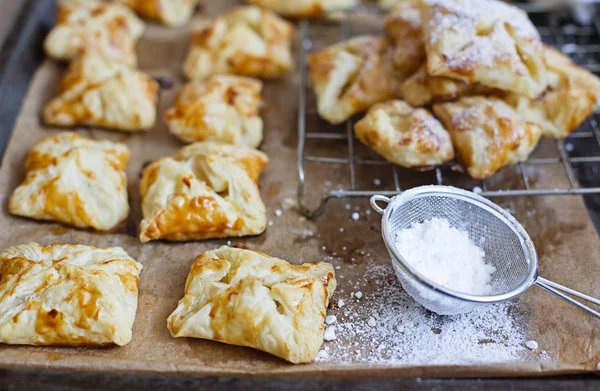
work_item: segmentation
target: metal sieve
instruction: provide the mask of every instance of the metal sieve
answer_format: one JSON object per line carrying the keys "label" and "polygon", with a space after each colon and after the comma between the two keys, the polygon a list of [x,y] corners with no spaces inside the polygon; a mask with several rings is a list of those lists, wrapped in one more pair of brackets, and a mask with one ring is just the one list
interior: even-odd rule
{"label": "metal sieve", "polygon": [[[520,295],[533,285],[537,286],[600,318],[600,313],[564,294],[565,292],[598,305],[600,300],[573,290],[538,276],[538,259],[535,247],[528,234],[517,220],[502,208],[488,200],[472,192],[446,186],[422,186],[406,191],[391,199],[381,195],[374,195],[370,201],[373,208],[382,215],[382,235],[386,246],[392,258],[392,263],[397,276],[406,292],[425,307],[434,312],[446,315],[453,315],[468,312],[481,305],[509,300]],[[475,295],[456,291],[437,284],[418,272],[403,258],[395,244],[396,234],[416,223],[421,223],[434,217],[443,218],[449,221],[450,225],[468,234],[471,240],[485,251],[485,261],[496,268],[490,283],[492,290],[488,295]],[[376,202],[388,203],[384,210]]]}

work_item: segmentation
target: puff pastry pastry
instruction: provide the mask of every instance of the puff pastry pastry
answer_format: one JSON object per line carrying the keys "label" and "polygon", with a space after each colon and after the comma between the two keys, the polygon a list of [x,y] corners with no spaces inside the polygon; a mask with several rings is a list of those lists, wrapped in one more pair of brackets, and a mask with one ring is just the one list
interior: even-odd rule
{"label": "puff pastry pastry", "polygon": [[361,36],[334,45],[309,55],[308,64],[317,98],[318,111],[321,117],[334,124],[341,123],[353,115],[364,111],[376,103],[400,96],[400,88],[402,79],[393,68],[389,47],[384,38],[369,36]]}
{"label": "puff pastry pastry", "polygon": [[92,228],[103,231],[110,230],[126,218],[129,212],[125,168],[129,159],[130,151],[124,144],[114,143],[106,140],[98,141],[79,136],[74,133],[66,132],[53,136],[45,137],[36,143],[31,150],[25,164],[26,177],[23,183],[15,189],[9,201],[9,210],[12,214],[42,220],[53,220],[80,228]]}
{"label": "puff pastry pastry", "polygon": [[401,88],[403,99],[413,106],[423,106],[431,104],[453,100],[463,96],[496,94],[501,95],[501,91],[493,88],[483,86],[478,83],[472,84],[468,84],[462,81],[440,76],[432,76],[428,74],[426,66],[422,65],[418,70],[403,83]]}
{"label": "puff pastry pastry", "polygon": [[318,18],[330,12],[343,10],[358,5],[360,0],[246,0],[246,2],[264,8],[269,9],[279,14],[287,17],[304,18]]}
{"label": "puff pastry pastry", "polygon": [[422,0],[423,34],[427,56],[427,65],[428,73],[434,76],[444,76],[461,80],[467,83],[479,82],[483,85],[513,92],[533,98],[539,96],[547,86],[546,73],[540,36],[525,12],[498,0]]}
{"label": "puff pastry pastry", "polygon": [[450,136],[438,120],[434,118],[430,112],[421,108],[414,108],[403,101],[395,100],[374,105],[369,111],[366,116],[355,124],[355,133],[359,140],[370,147],[390,162],[409,168],[428,168],[442,164],[454,158],[454,152]]}
{"label": "puff pastry pastry", "polygon": [[434,105],[434,112],[449,131],[459,159],[464,165],[469,175],[476,179],[488,178],[501,168],[526,160],[539,141],[542,131],[540,126],[531,122],[524,121],[515,110],[498,98],[477,97],[465,97],[455,102]]}
{"label": "puff pastry pastry", "polygon": [[59,95],[47,104],[43,113],[44,122],[49,125],[62,126],[71,126],[80,125],[95,126],[126,131],[141,131],[150,129],[154,126],[156,119],[156,106],[159,88],[157,83],[146,75],[125,65],[113,61],[109,58],[95,54],[86,54],[72,62],[61,84]]}
{"label": "puff pastry pastry", "polygon": [[385,17],[384,24],[384,28],[387,35],[394,45],[393,58],[394,65],[398,70],[407,74],[413,73],[426,60],[425,47],[422,38],[422,22],[418,0],[406,0],[397,4],[389,14]]}
{"label": "puff pastry pastry", "polygon": [[136,65],[135,44],[144,31],[144,23],[129,9],[117,4],[109,4],[101,1],[91,0],[59,0],[57,22],[47,37],[44,44],[46,53],[51,57],[62,60],[71,60],[86,52],[97,52],[109,58],[131,65]]}
{"label": "puff pastry pastry", "polygon": [[600,79],[590,72],[576,65],[564,54],[550,47],[545,47],[545,55],[549,76],[549,88],[540,99],[534,100],[514,94],[508,95],[506,99],[519,113],[523,118],[541,125],[545,136],[557,138],[562,138],[566,137],[579,127],[587,117],[593,114],[598,105],[600,96]]}
{"label": "puff pastry pastry", "polygon": [[291,52],[291,37],[293,30],[292,25],[272,12],[253,6],[243,6],[235,9],[215,19],[211,24],[194,34],[189,52],[183,67],[184,74],[191,79],[200,79],[212,74],[235,74],[245,76],[264,78],[278,78],[290,72],[293,67],[293,60]]}
{"label": "puff pastry pastry", "polygon": [[98,248],[80,245],[58,244],[43,247],[35,242],[6,249],[0,256],[0,342],[8,344],[81,346],[127,345],[131,340],[138,299],[138,279],[142,266],[128,255],[122,248]]}
{"label": "puff pastry pastry", "polygon": [[199,3],[199,0],[116,0],[120,3],[130,8],[142,17],[157,21],[168,26],[181,26],[189,21],[193,14],[195,6]]}
{"label": "puff pastry pastry", "polygon": [[227,76],[215,75],[203,81],[192,81],[185,86],[178,97],[174,107],[165,112],[165,116],[170,132],[183,141],[189,143],[197,141],[216,141],[230,144],[245,145],[256,148],[262,140],[263,128],[263,122],[259,115],[259,110],[261,99],[262,82],[256,79],[236,76]]}
{"label": "puff pastry pastry", "polygon": [[154,162],[144,170],[141,185],[143,219],[140,226],[140,241],[145,242],[157,239],[179,241],[254,235],[262,233],[266,226],[266,213],[257,184],[258,177],[269,160],[264,153],[247,147],[205,142],[199,142],[186,147],[172,157],[162,158]]}
{"label": "puff pastry pastry", "polygon": [[323,342],[324,319],[329,301],[336,287],[334,270],[331,264],[321,262],[292,265],[285,261],[254,251],[222,247],[217,250],[205,253],[196,258],[186,282],[185,294],[168,320],[168,327],[174,337],[193,337],[213,340],[230,344],[250,347],[270,353],[294,363],[309,362],[315,358]]}

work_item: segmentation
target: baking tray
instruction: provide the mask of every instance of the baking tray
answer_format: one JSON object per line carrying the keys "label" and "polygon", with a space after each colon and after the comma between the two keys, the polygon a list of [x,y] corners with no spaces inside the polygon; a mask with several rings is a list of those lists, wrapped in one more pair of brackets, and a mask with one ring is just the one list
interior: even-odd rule
{"label": "baking tray", "polygon": [[[129,188],[133,213],[127,224],[116,234],[103,234],[74,230],[50,223],[41,223],[9,216],[4,205],[0,223],[0,236],[3,247],[33,240],[45,243],[54,241],[77,242],[100,246],[108,244],[121,245],[144,264],[140,289],[140,303],[132,343],[123,348],[95,349],[70,349],[0,346],[0,367],[26,369],[46,368],[56,370],[180,374],[316,377],[456,377],[545,375],[589,372],[595,369],[597,341],[584,336],[598,332],[597,326],[578,312],[536,291],[520,301],[520,316],[527,318],[527,337],[535,338],[542,346],[556,344],[557,361],[540,361],[529,356],[520,361],[491,365],[487,363],[432,365],[425,363],[416,365],[330,362],[293,366],[261,352],[199,340],[171,339],[164,322],[182,294],[184,282],[194,255],[223,244],[228,240],[172,244],[160,242],[142,245],[138,243],[135,232],[140,217],[138,177],[144,162],[171,153],[181,145],[166,133],[164,122],[160,122],[149,134],[130,135],[93,129],[77,129],[79,133],[127,142],[137,156],[128,168]],[[394,284],[388,256],[379,236],[379,224],[375,215],[366,215],[367,203],[360,200],[345,202],[332,201],[325,215],[313,222],[302,219],[296,210],[284,208],[295,197],[296,185],[294,157],[297,145],[296,116],[298,74],[281,81],[267,83],[264,96],[265,141],[261,148],[271,156],[272,162],[261,179],[262,194],[273,224],[264,235],[232,242],[295,262],[326,260],[336,265],[339,285],[334,301],[344,297],[348,302],[345,308],[358,311],[381,298],[377,289],[379,283]],[[53,1],[29,1],[7,44],[11,49],[3,51],[0,90],[3,130],[16,126],[4,159],[0,177],[4,200],[23,176],[23,160],[29,148],[38,137],[58,131],[39,126],[39,111],[58,86],[58,76],[65,66],[44,60],[41,43],[52,22]],[[546,261],[541,265],[544,275],[591,294],[600,294],[594,278],[600,271],[593,254],[600,252],[600,243],[580,197],[549,198],[540,200],[520,200],[513,206],[517,215],[525,216],[525,210],[535,210],[540,213],[525,222]],[[168,67],[154,66],[141,56],[139,65],[153,76],[175,77],[174,89],[162,91],[160,112],[170,105],[180,84],[179,69],[187,43],[188,32],[152,27],[139,50],[155,50],[159,59],[178,59]],[[351,302],[348,298],[357,281],[365,282],[360,288],[366,300]],[[237,2],[223,1],[206,5],[210,15]],[[348,209],[361,211],[361,222],[351,221]],[[316,187],[325,180],[315,169]],[[372,265],[384,274],[370,274]],[[284,210],[279,218],[274,212],[278,209]],[[578,260],[575,268],[570,264],[573,259]],[[546,313],[554,313],[549,323]]]}

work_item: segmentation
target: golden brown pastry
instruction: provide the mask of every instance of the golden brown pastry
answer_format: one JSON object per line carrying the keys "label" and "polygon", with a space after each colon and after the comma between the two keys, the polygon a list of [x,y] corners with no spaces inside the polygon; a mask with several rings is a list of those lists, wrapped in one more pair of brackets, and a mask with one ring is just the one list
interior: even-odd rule
{"label": "golden brown pastry", "polygon": [[6,249],[0,256],[0,342],[7,344],[59,346],[102,346],[114,344],[121,346],[128,344],[131,340],[138,299],[138,278],[143,265],[134,260],[121,248],[98,248],[81,245],[57,244],[42,246],[35,242]]}
{"label": "golden brown pastry", "polygon": [[427,73],[426,65],[422,65],[418,70],[403,83],[401,89],[404,100],[413,106],[423,106],[431,104],[453,100],[462,96],[500,94],[499,90],[483,86],[478,83],[472,84],[468,84],[462,81],[441,76],[432,76]]}
{"label": "golden brown pastry", "polygon": [[394,100],[374,105],[363,119],[355,124],[355,133],[359,140],[370,147],[390,162],[407,168],[429,168],[440,165],[454,158],[454,152],[450,136],[438,120],[434,118],[430,112],[421,108],[415,108],[400,100]]}
{"label": "golden brown pastry", "polygon": [[85,52],[96,52],[108,58],[131,65],[136,65],[135,44],[144,31],[144,23],[129,9],[117,4],[110,4],[95,0],[60,0],[58,6],[58,12],[56,24],[46,38],[44,45],[46,53],[51,57],[62,60],[71,60],[81,55]]}
{"label": "golden brown pastry", "polygon": [[359,4],[359,0],[246,0],[247,3],[271,10],[279,14],[287,17],[304,18],[318,18],[330,12],[342,10],[350,8]]}
{"label": "golden brown pastry", "polygon": [[455,102],[438,104],[434,105],[434,112],[449,131],[459,159],[465,167],[469,175],[476,179],[486,179],[502,168],[526,160],[537,144],[541,136],[542,131],[539,125],[523,120],[515,110],[498,98],[476,97],[464,97]]}
{"label": "golden brown pastry", "polygon": [[25,163],[26,176],[24,182],[16,188],[9,200],[9,210],[12,214],[42,220],[53,220],[80,228],[91,228],[104,231],[110,230],[126,218],[129,212],[125,168],[129,159],[130,151],[125,145],[104,140],[96,141],[68,132],[43,138],[33,146]]}
{"label": "golden brown pastry", "polygon": [[184,74],[191,79],[200,79],[212,74],[230,74],[271,79],[283,76],[291,71],[293,67],[293,60],[291,52],[291,38],[293,31],[292,25],[272,12],[253,6],[243,6],[235,9],[217,18],[209,25],[194,34],[189,52],[183,67]]}
{"label": "golden brown pastry", "polygon": [[165,119],[168,125],[170,132],[182,141],[189,143],[199,141],[214,141],[231,144],[244,145],[255,148],[262,142],[263,124],[259,114],[261,99],[262,81],[255,79],[236,76],[217,75],[201,81],[193,81],[184,86],[174,106],[165,113]]}
{"label": "golden brown pastry", "polygon": [[396,68],[403,73],[410,74],[419,68],[420,65],[424,63],[426,59],[424,43],[422,37],[422,22],[418,0],[406,0],[397,4],[385,18],[384,23],[384,27],[386,34],[394,44],[393,61]]}
{"label": "golden brown pastry", "polygon": [[318,112],[321,117],[334,124],[340,123],[348,119],[353,115],[363,112],[376,103],[400,96],[400,87],[402,79],[393,68],[389,47],[384,38],[369,36],[360,36],[334,45],[309,55],[308,64],[317,98]]}
{"label": "golden brown pastry", "polygon": [[486,86],[514,92],[533,98],[539,96],[547,86],[546,73],[540,36],[524,11],[498,0],[422,0],[423,35],[427,56],[427,68],[430,75],[454,78],[470,84],[478,82]]}
{"label": "golden brown pastry", "polygon": [[141,242],[159,239],[174,241],[199,240],[211,238],[237,237],[261,234],[266,228],[266,213],[257,184],[258,177],[269,160],[264,153],[248,147],[206,142],[200,142],[185,147],[172,157],[162,158],[154,162],[144,170],[141,185],[143,219],[140,225],[140,238]]}
{"label": "golden brown pastry", "polygon": [[600,97],[600,79],[590,72],[576,65],[565,55],[547,45],[544,50],[549,76],[549,88],[541,98],[534,100],[514,94],[509,94],[506,99],[519,113],[524,119],[541,125],[545,136],[556,138],[562,138],[566,137],[579,127],[597,108]]}
{"label": "golden brown pastry", "polygon": [[180,26],[188,22],[192,16],[195,7],[199,2],[199,0],[118,0],[116,1],[130,8],[142,17],[157,21],[168,26]]}
{"label": "golden brown pastry", "polygon": [[109,58],[95,54],[86,54],[72,62],[62,81],[59,95],[47,104],[43,113],[44,122],[49,125],[70,127],[80,125],[95,126],[125,131],[144,131],[153,127],[156,120],[156,105],[158,97],[158,84],[148,76],[123,64],[113,61]]}
{"label": "golden brown pastry", "polygon": [[292,265],[283,260],[268,256],[260,252],[226,247],[222,247],[214,251],[207,252],[196,258],[186,282],[185,293],[178,306],[168,319],[168,327],[173,337],[193,337],[213,340],[229,344],[250,347],[264,351],[294,363],[309,362],[315,358],[323,342],[324,319],[329,301],[336,287],[334,270],[331,264],[321,262]]}

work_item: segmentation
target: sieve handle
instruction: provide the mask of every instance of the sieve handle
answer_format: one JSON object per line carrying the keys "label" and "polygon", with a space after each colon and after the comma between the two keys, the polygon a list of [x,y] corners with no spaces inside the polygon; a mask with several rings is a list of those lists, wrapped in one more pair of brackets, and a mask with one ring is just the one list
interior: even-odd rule
{"label": "sieve handle", "polygon": [[600,300],[587,295],[551,281],[543,278],[539,277],[535,284],[539,287],[578,307],[600,319],[600,312],[597,311],[566,295],[562,292],[568,293],[597,305],[600,305]]}
{"label": "sieve handle", "polygon": [[379,201],[385,202],[387,208],[387,204],[389,204],[391,200],[387,197],[382,195],[375,195],[370,198],[370,203],[373,209],[380,214],[384,214],[385,208],[381,208],[377,203]]}

